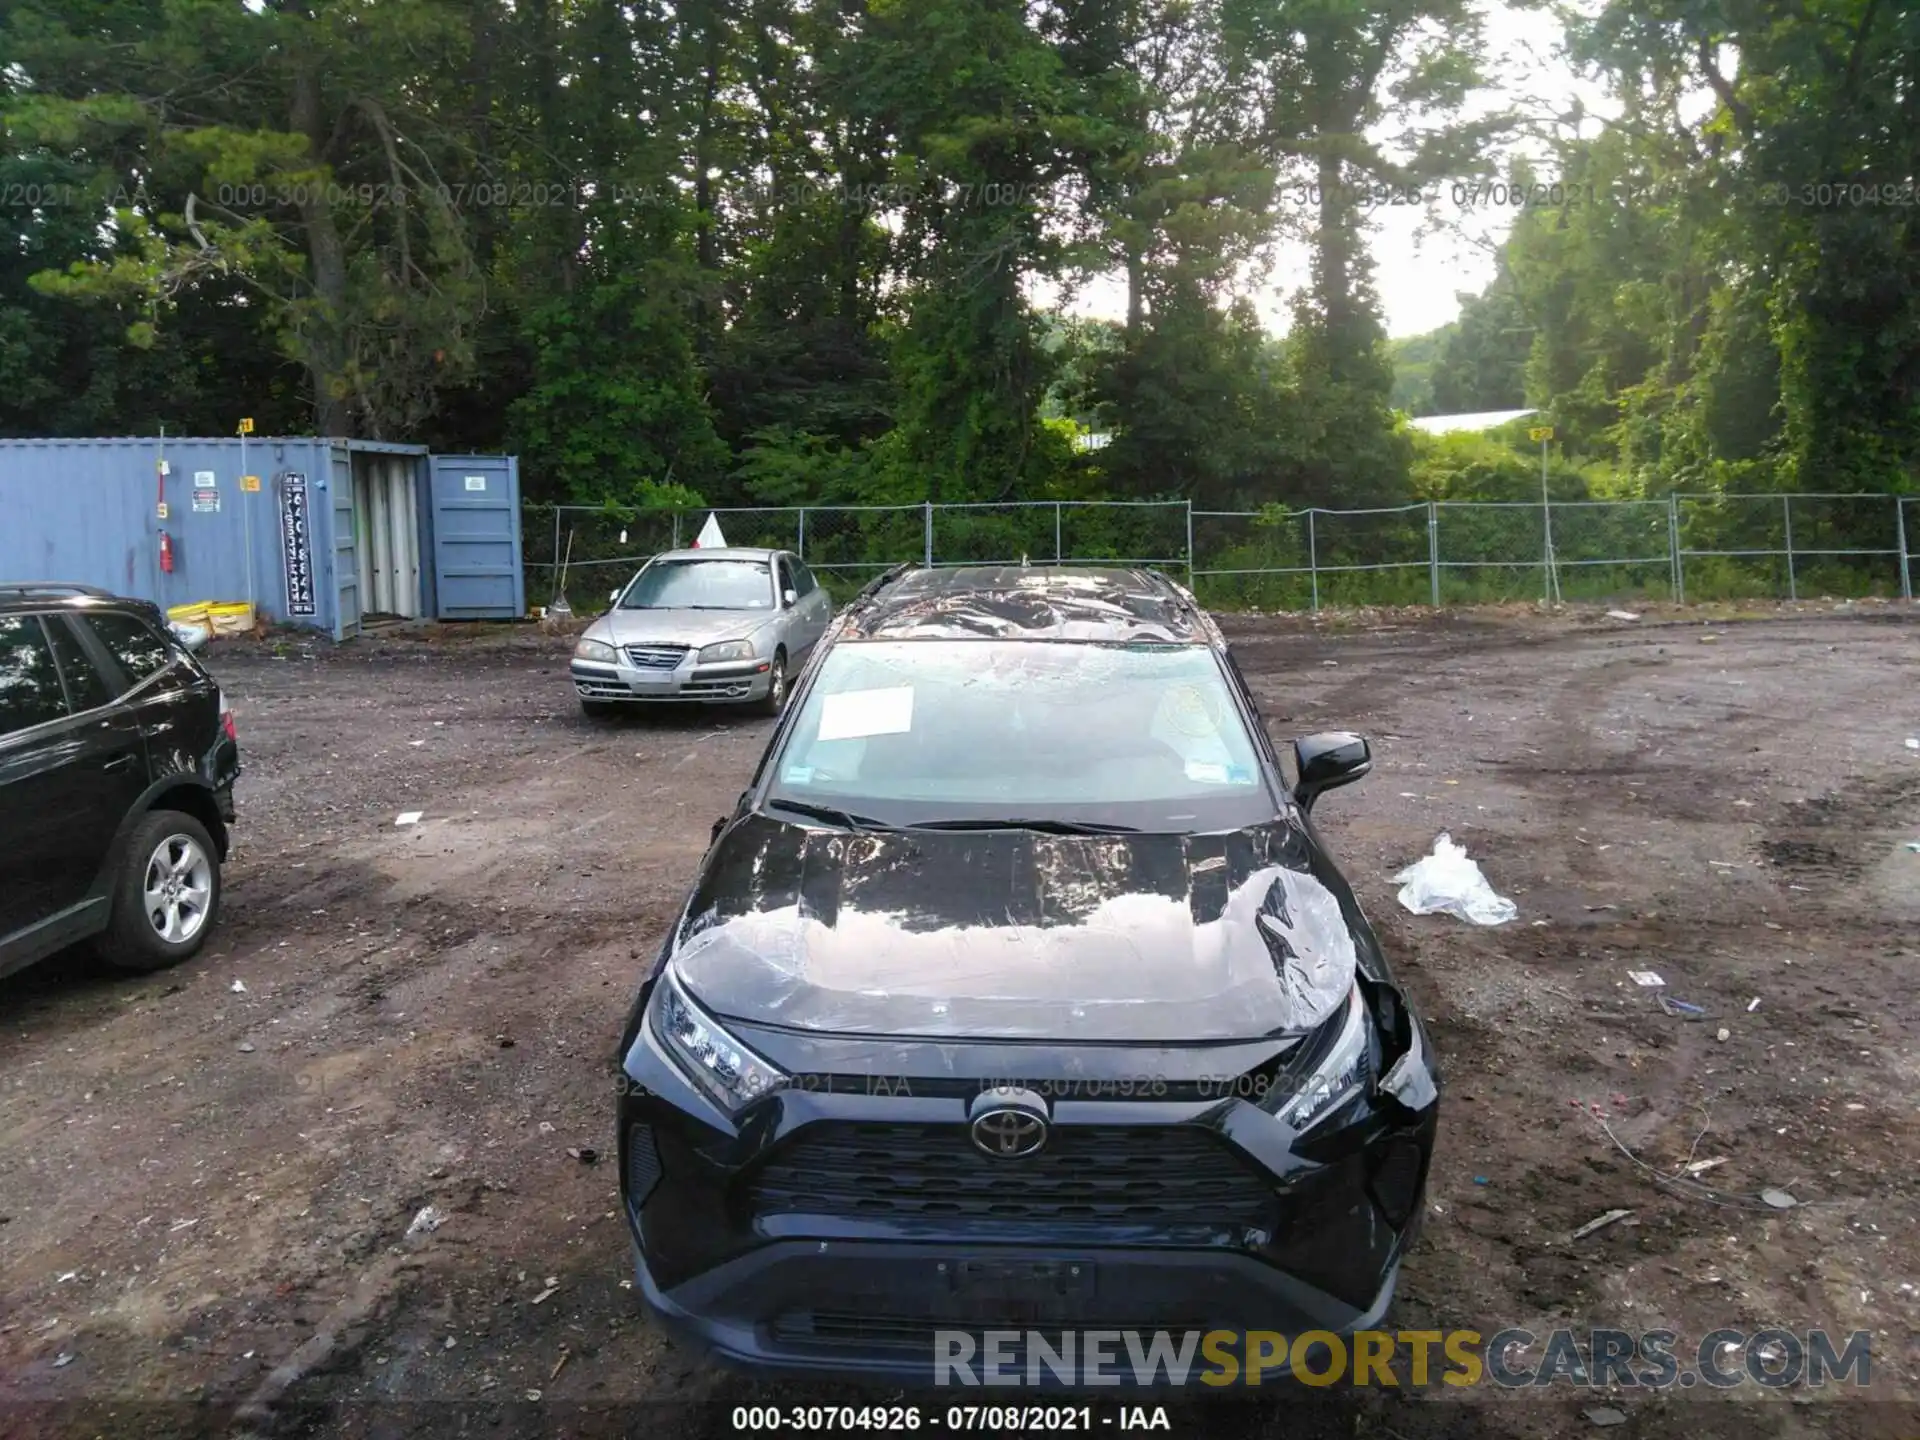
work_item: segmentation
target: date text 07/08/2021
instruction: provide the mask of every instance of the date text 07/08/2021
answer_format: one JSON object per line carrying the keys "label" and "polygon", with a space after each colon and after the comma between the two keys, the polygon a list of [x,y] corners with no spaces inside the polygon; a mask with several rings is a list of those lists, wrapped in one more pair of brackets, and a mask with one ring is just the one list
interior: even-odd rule
{"label": "date text 07/08/2021", "polygon": [[839,1405],[765,1405],[733,1407],[730,1428],[737,1433],[804,1433],[830,1435],[862,1433],[911,1432],[997,1433],[1026,1430],[1037,1433],[1172,1432],[1175,1426],[1165,1406],[1134,1404],[1082,1404],[971,1404],[927,1407],[911,1404]]}

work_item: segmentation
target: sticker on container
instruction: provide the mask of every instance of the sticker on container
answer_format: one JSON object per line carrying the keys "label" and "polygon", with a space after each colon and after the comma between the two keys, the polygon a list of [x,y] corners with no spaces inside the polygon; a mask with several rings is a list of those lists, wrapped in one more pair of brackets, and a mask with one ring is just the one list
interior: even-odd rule
{"label": "sticker on container", "polygon": [[821,741],[862,738],[876,735],[905,733],[911,730],[913,691],[911,686],[840,692],[824,697],[817,739]]}
{"label": "sticker on container", "polygon": [[465,490],[469,492],[484,492],[487,487],[485,476],[468,476],[464,477]]}

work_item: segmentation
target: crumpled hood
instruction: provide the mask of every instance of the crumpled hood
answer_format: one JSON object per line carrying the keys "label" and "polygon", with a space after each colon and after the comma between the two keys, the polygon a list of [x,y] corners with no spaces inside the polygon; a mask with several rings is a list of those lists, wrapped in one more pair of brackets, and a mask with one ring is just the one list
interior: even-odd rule
{"label": "crumpled hood", "polygon": [[726,832],[676,937],[671,964],[697,1001],[721,1017],[828,1033],[953,1038],[1199,1043],[1297,1032],[1318,1023],[1347,992],[1357,967],[1354,939],[1338,898],[1313,872],[1305,835],[1283,823],[1219,835],[1056,836],[1024,831],[847,833],[754,815]]}
{"label": "crumpled hood", "polygon": [[583,636],[617,645],[678,643],[696,647],[749,636],[776,618],[780,612],[775,610],[615,609],[595,620]]}

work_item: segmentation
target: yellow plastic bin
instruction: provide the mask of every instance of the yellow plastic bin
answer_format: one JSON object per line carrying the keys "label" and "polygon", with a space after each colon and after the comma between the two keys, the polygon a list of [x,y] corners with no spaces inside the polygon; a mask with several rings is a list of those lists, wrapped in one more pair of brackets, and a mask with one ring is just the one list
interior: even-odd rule
{"label": "yellow plastic bin", "polygon": [[205,608],[212,634],[228,636],[248,633],[254,628],[255,620],[254,605],[243,602],[209,603]]}

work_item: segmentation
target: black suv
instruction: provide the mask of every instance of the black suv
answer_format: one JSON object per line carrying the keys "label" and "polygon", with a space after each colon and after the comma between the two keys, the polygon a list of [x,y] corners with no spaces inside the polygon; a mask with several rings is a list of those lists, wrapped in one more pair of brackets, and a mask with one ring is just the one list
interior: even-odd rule
{"label": "black suv", "polygon": [[116,967],[145,972],[178,962],[198,951],[216,921],[239,761],[233,717],[216,683],[151,604],[78,585],[0,584],[0,976],[75,942],[98,936],[100,953]]}
{"label": "black suv", "polygon": [[827,633],[733,814],[719,821],[692,895],[642,986],[621,1042],[620,1177],[640,1294],[669,1328],[705,1351],[752,1366],[942,1384],[941,1366],[989,1329],[1349,1332],[1378,1324],[1419,1221],[1437,1117],[1438,1078],[1425,1035],[1308,816],[1318,794],[1366,773],[1370,749],[1361,737],[1337,732],[1296,740],[1290,786],[1223,636],[1185,590],[1151,571],[978,567],[893,573],[862,594]]}

